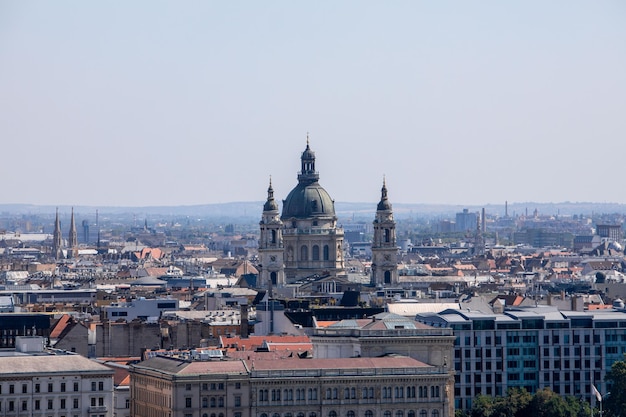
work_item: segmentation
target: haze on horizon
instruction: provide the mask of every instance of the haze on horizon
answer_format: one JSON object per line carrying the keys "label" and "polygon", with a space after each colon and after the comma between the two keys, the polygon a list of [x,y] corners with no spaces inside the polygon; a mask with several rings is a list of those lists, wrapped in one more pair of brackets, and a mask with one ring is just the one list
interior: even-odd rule
{"label": "haze on horizon", "polygon": [[75,1],[36,2],[11,0],[0,3],[0,128],[3,159],[0,169],[3,185],[0,203],[106,206],[170,206],[265,200],[270,174],[277,199],[283,199],[294,186],[308,131],[321,183],[336,201],[377,202],[385,175],[391,202],[474,205],[527,201],[546,202],[577,201],[626,203],[621,178],[626,145],[626,4],[622,1],[475,1],[208,2],[192,1],[79,2]]}

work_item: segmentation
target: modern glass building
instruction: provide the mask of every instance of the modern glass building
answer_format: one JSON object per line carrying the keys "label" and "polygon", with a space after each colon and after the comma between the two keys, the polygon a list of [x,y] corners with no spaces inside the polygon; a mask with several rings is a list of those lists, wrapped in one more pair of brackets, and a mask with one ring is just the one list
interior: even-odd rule
{"label": "modern glass building", "polygon": [[611,390],[604,380],[614,361],[623,359],[626,352],[626,311],[622,309],[587,311],[560,311],[554,307],[507,308],[502,314],[450,309],[437,314],[431,313],[418,314],[415,320],[432,326],[452,328],[456,337],[454,349],[455,385],[455,408],[469,410],[476,395],[502,396],[510,388],[516,387],[525,388],[530,394],[548,386],[557,394],[577,396],[586,401],[596,401],[591,389],[592,383],[603,395]]}

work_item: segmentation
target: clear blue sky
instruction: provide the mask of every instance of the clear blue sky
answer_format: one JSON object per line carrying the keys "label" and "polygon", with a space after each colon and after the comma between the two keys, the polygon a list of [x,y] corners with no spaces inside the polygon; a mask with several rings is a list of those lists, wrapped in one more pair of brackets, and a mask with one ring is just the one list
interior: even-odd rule
{"label": "clear blue sky", "polygon": [[392,202],[474,204],[532,201],[540,202],[587,201],[626,203],[623,176],[626,147],[626,1],[611,1],[219,1],[4,1],[0,2],[0,71],[1,203],[115,206],[178,205],[264,200],[270,174],[279,200],[295,185],[300,158],[309,131],[321,183],[338,202],[377,202],[384,174]]}

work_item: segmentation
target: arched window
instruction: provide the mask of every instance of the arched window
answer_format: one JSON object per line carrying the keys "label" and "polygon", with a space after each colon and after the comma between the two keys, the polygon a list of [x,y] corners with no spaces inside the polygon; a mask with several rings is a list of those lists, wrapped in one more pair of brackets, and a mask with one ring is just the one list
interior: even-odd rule
{"label": "arched window", "polygon": [[300,251],[300,260],[303,261],[308,261],[308,248],[306,245],[302,245]]}
{"label": "arched window", "polygon": [[395,414],[395,417],[403,417],[404,415],[403,411],[401,410],[397,410]]}
{"label": "arched window", "polygon": [[338,399],[338,390],[337,388],[333,388],[333,394],[332,398],[334,399]]}
{"label": "arched window", "polygon": [[346,417],[355,417],[355,412],[353,410],[349,410],[346,414]]}
{"label": "arched window", "polygon": [[215,408],[216,406],[216,399],[213,397],[211,397],[210,402],[210,406],[211,408]]}
{"label": "arched window", "polygon": [[[211,417],[216,417],[216,414],[215,413],[211,413]],[[267,417],[266,413],[264,416],[265,417]],[[263,417],[263,415],[260,416]]]}
{"label": "arched window", "polygon": [[385,271],[384,274],[384,283],[389,284],[391,283],[391,272],[389,271]]}
{"label": "arched window", "polygon": [[368,390],[365,386],[363,389],[362,387],[362,398],[367,399],[368,397]]}
{"label": "arched window", "polygon": [[274,412],[273,417],[280,417],[280,414],[279,413],[275,413]]}
{"label": "arched window", "polygon": [[428,417],[428,414],[426,410],[424,409],[423,408],[420,412],[420,417]]}
{"label": "arched window", "polygon": [[224,399],[225,398],[222,397],[218,398],[218,407],[224,407]]}
{"label": "arched window", "polygon": [[390,241],[390,229],[384,229],[384,239],[385,243],[389,243]]}
{"label": "arched window", "polygon": [[309,412],[309,417],[317,417],[317,414],[315,412],[311,412],[310,414]]}
{"label": "arched window", "polygon": [[373,417],[374,415],[372,410],[366,410],[365,415],[365,417]]}
{"label": "arched window", "polygon": [[318,245],[314,245],[312,248],[312,260],[315,261],[319,261],[320,257],[320,252],[319,247]]}
{"label": "arched window", "polygon": [[208,417],[208,414],[205,413],[201,416],[204,417]]}
{"label": "arched window", "polygon": [[302,412],[301,412],[297,414],[297,417],[305,417],[305,414]]}
{"label": "arched window", "polygon": [[208,406],[208,399],[205,397],[203,397],[202,400],[202,408],[207,408]]}
{"label": "arched window", "polygon": [[436,410],[432,410],[431,416],[434,417],[439,417],[440,413],[439,415],[439,410],[435,409]]}
{"label": "arched window", "polygon": [[350,395],[349,388],[345,388],[344,391],[344,399],[349,399],[350,397]]}
{"label": "arched window", "polygon": [[323,259],[324,261],[328,261],[329,259],[329,247],[328,245],[324,245],[323,250]]}
{"label": "arched window", "polygon": [[328,413],[328,417],[337,417],[337,415],[336,411],[332,410]]}
{"label": "arched window", "polygon": [[375,388],[371,387],[369,389],[369,398],[374,398],[374,389]]}
{"label": "arched window", "polygon": [[271,232],[271,243],[274,244],[276,243],[276,230],[272,229]]}
{"label": "arched window", "polygon": [[274,271],[273,270],[270,274],[270,279],[273,285],[276,285],[277,283],[277,273]]}
{"label": "arched window", "polygon": [[384,417],[392,417],[392,415],[391,411],[387,410],[384,413]]}
{"label": "arched window", "polygon": [[332,397],[332,392],[330,388],[327,388],[326,393],[326,399],[331,399]]}
{"label": "arched window", "polygon": [[407,413],[407,417],[415,417],[416,415],[414,410],[409,410]]}

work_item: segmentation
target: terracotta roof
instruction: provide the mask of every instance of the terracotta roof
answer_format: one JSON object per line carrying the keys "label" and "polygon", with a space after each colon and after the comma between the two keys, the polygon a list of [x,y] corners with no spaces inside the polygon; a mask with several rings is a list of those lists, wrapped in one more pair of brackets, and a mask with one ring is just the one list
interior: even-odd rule
{"label": "terracotta roof", "polygon": [[231,347],[235,344],[239,350],[254,350],[258,347],[262,346],[264,342],[270,344],[275,344],[274,347],[281,343],[294,344],[310,344],[312,340],[307,336],[293,336],[271,335],[265,336],[250,336],[244,339],[239,336],[228,337],[220,336],[220,345],[224,347]]}
{"label": "terracotta roof", "polygon": [[429,367],[432,366],[409,357],[401,356],[389,356],[372,358],[368,357],[358,358],[309,359],[303,359],[265,360],[246,361],[249,368],[256,371],[271,370],[310,369],[355,369],[400,368]]}
{"label": "terracotta roof", "polygon": [[50,338],[53,339],[58,339],[66,328],[71,320],[71,316],[68,314],[63,314],[54,327],[50,334]]}

